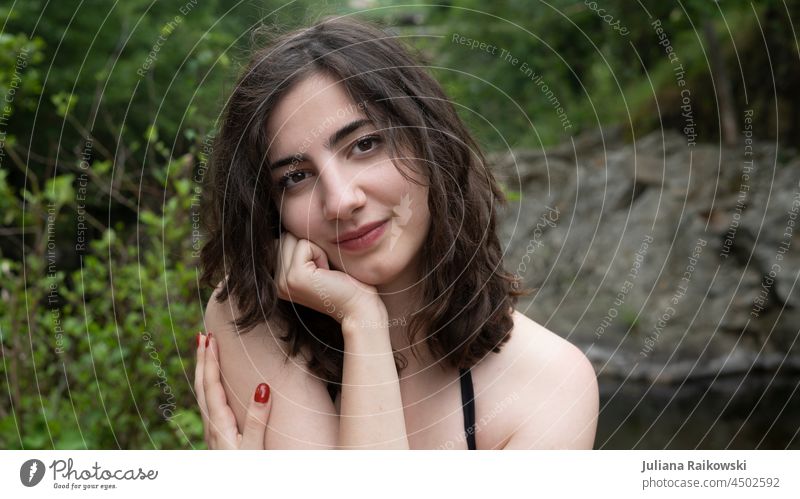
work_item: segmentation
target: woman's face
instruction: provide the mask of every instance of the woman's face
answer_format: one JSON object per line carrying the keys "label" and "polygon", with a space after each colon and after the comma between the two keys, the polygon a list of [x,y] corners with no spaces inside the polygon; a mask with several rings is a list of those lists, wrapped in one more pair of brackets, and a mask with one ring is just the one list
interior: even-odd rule
{"label": "woman's face", "polygon": [[[299,238],[308,239],[323,249],[328,256],[331,268],[344,271],[364,283],[377,286],[392,282],[401,276],[417,278],[420,251],[428,232],[430,219],[427,201],[428,192],[427,181],[418,174],[405,169],[408,175],[425,185],[420,186],[402,176],[388,156],[384,133],[367,120],[363,105],[352,101],[342,84],[327,75],[314,75],[299,82],[279,101],[267,124],[270,143],[268,162],[276,192],[274,196],[284,228]],[[349,233],[369,226],[382,221],[382,226],[356,241],[342,241]]]}

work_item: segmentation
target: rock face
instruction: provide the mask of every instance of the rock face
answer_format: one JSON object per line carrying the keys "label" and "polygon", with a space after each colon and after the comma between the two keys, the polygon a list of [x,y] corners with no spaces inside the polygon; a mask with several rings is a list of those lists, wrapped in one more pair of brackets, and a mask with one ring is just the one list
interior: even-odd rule
{"label": "rock face", "polygon": [[544,152],[523,150],[488,156],[491,170],[508,191],[518,191],[520,196],[501,211],[501,239],[506,246],[505,269],[523,277],[526,285],[537,290],[519,301],[517,309],[579,346],[595,364],[598,375],[667,382],[752,370],[800,370],[800,250],[800,156],[773,143],[754,143],[747,148],[725,149],[715,144],[688,146],[684,137],[672,132],[657,132],[625,145],[614,130],[602,130],[579,137],[572,142]]}

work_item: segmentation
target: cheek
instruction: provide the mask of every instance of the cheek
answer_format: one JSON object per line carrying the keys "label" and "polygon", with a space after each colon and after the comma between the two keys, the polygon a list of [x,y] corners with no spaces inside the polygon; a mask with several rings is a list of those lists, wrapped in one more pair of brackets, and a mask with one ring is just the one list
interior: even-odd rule
{"label": "cheek", "polygon": [[426,240],[430,228],[431,218],[427,202],[427,190],[424,191],[418,194],[415,204],[417,208],[414,219],[412,221],[413,225],[419,229],[415,231],[417,241],[421,243]]}
{"label": "cheek", "polygon": [[429,187],[425,186],[421,186],[415,183],[406,180],[405,192],[407,192],[409,197],[412,201],[413,218],[418,221],[427,220],[430,216],[428,207]]}
{"label": "cheek", "polygon": [[279,209],[283,227],[289,232],[299,238],[308,239],[316,243],[317,235],[319,232],[320,223],[315,216],[315,211],[311,209],[311,205],[308,199],[299,196],[297,197],[285,197]]}
{"label": "cheek", "polygon": [[431,217],[428,205],[428,188],[404,180],[401,192],[403,193],[398,204],[394,207],[395,223],[398,227],[397,236],[401,239],[397,241],[410,250],[417,251],[426,239],[430,229]]}
{"label": "cheek", "polygon": [[413,202],[416,205],[420,203],[427,203],[428,187],[428,180],[425,176],[404,163],[394,163],[388,160],[382,164],[382,165],[376,176],[378,178],[384,192],[390,192],[392,196],[400,201],[400,196],[407,195]]}

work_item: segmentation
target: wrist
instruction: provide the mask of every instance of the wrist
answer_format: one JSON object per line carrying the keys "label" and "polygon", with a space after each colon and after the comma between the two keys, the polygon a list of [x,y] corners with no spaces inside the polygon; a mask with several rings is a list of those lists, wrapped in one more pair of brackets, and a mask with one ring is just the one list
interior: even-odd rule
{"label": "wrist", "polygon": [[388,315],[385,306],[382,302],[368,307],[361,307],[355,312],[345,315],[341,323],[343,335],[346,343],[350,343],[353,339],[370,337],[374,339],[386,336],[388,339]]}
{"label": "wrist", "polygon": [[346,323],[349,326],[360,326],[365,324],[378,323],[380,324],[388,322],[388,313],[385,305],[379,297],[373,300],[355,305],[345,312],[341,322],[344,328]]}

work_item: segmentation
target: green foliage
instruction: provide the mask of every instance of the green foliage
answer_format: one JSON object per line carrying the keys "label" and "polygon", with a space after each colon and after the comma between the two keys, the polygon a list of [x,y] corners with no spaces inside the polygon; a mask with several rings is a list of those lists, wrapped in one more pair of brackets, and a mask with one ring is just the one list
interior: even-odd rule
{"label": "green foliage", "polygon": [[[567,141],[581,132],[618,123],[640,136],[660,126],[681,128],[680,97],[673,66],[658,38],[653,22],[660,23],[686,72],[685,78],[692,95],[695,116],[705,140],[712,141],[717,137],[717,91],[710,80],[709,47],[701,28],[709,20],[725,43],[722,56],[729,61],[732,76],[740,69],[733,49],[754,46],[762,51],[746,62],[748,68],[766,61],[757,15],[765,22],[776,19],[786,27],[782,4],[771,1],[758,3],[693,1],[679,3],[654,0],[632,3],[626,0],[525,2],[501,0],[489,4],[475,0],[461,0],[447,8],[440,6],[404,6],[396,10],[416,13],[423,21],[397,29],[422,55],[482,144],[496,151],[518,146],[539,148]],[[774,71],[783,72],[798,65],[788,62],[790,52],[796,61],[792,33],[774,29],[767,36],[771,48],[784,47],[787,61]],[[760,102],[752,96],[772,90],[771,67],[765,67],[765,72],[748,82],[751,102]],[[456,35],[485,44],[485,50],[464,41]],[[744,102],[744,90],[733,82],[735,92]],[[792,75],[783,81],[798,81],[798,71],[791,69]],[[386,19],[403,19],[395,10]],[[771,116],[768,105],[759,116]],[[788,138],[793,130],[785,127]]]}
{"label": "green foliage", "polygon": [[78,101],[78,96],[64,92],[60,92],[51,96],[51,100],[56,109],[57,116],[64,118],[71,113]]}
{"label": "green foliage", "polygon": [[62,271],[58,254],[75,244],[79,227],[73,174],[63,174],[48,180],[40,195],[29,194],[25,211],[35,216],[26,217],[21,202],[11,195],[4,171],[0,176],[0,198],[6,220],[28,219],[30,232],[36,235],[24,264],[7,257],[0,258],[3,297],[0,301],[0,330],[3,347],[3,362],[0,366],[3,391],[12,403],[3,405],[0,415],[0,448],[28,448],[80,449],[87,448],[192,448],[202,444],[202,427],[192,389],[194,358],[193,337],[202,327],[204,299],[198,297],[193,249],[191,212],[194,192],[189,184],[193,164],[188,157],[176,162],[164,192],[168,200],[158,213],[143,209],[138,231],[108,229],[90,243],[76,270]]}
{"label": "green foliage", "polygon": [[27,104],[27,108],[31,109],[34,101],[26,98],[36,96],[41,92],[40,74],[36,66],[42,62],[44,42],[39,36],[29,39],[22,33],[14,35],[5,32],[0,34],[0,103],[3,103],[0,107],[5,118],[10,118],[14,113],[14,108],[20,103]]}

